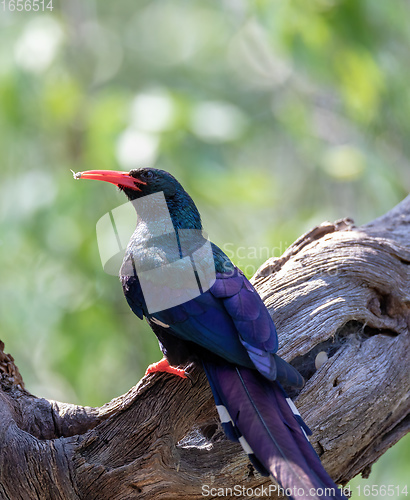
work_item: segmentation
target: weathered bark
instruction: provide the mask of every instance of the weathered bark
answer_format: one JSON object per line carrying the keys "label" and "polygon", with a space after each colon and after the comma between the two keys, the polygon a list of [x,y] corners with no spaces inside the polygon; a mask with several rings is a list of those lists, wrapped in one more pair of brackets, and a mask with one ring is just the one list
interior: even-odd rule
{"label": "weathered bark", "polygon": [[[254,276],[253,281],[273,316],[279,333],[282,356],[296,365],[308,381],[296,399],[296,404],[314,433],[311,440],[325,466],[336,482],[345,483],[360,472],[367,473],[371,464],[409,431],[410,274],[410,196],[389,213],[370,224],[356,228],[349,219],[332,224],[325,223],[299,238],[281,257],[268,260]],[[220,429],[210,390],[204,374],[196,369],[191,371],[194,382],[163,374],[146,376],[126,394],[99,408],[81,407],[37,398],[25,391],[22,380],[11,356],[5,355],[0,344],[0,499],[154,499],[204,499],[202,486],[223,487],[269,485],[269,481],[253,471],[239,445],[227,441]],[[328,361],[316,371],[315,358],[320,350],[328,353]]]}

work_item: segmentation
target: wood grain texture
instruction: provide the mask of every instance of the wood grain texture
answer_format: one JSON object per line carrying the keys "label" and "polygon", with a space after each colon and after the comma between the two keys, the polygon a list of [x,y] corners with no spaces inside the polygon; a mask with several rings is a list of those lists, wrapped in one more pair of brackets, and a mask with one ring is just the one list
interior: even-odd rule
{"label": "wood grain texture", "polygon": [[[296,396],[296,404],[314,433],[311,440],[325,467],[336,481],[343,484],[361,472],[368,474],[372,463],[409,431],[410,422],[409,326],[410,316],[410,196],[390,212],[369,224],[357,228],[349,218],[335,223],[325,223],[302,236],[279,258],[269,259],[255,274],[253,281],[275,320],[280,338],[280,354],[298,368],[307,380],[305,387]],[[4,354],[4,344],[0,344],[0,499],[65,499],[191,499],[216,498],[202,495],[204,485],[215,487],[251,487],[272,484],[254,472],[240,446],[226,440],[219,425],[209,386],[202,371],[190,367],[192,382],[161,373],[145,377],[127,393],[98,408],[83,407],[41,399],[27,393],[12,356]],[[328,359],[319,369],[314,368],[318,352],[326,352]]]}

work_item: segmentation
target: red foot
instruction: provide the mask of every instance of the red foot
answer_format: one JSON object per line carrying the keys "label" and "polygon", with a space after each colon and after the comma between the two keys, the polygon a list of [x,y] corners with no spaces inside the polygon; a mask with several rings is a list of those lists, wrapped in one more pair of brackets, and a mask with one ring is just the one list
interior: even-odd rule
{"label": "red foot", "polygon": [[171,366],[166,358],[164,358],[159,361],[148,366],[147,371],[146,369],[145,375],[152,373],[160,372],[164,372],[176,375],[182,378],[187,378],[187,377],[184,370]]}

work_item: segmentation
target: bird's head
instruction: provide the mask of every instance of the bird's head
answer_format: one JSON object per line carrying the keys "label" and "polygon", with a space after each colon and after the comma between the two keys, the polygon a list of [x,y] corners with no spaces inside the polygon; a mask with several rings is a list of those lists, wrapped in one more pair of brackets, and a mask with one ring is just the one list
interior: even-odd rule
{"label": "bird's head", "polygon": [[152,168],[141,168],[134,169],[129,172],[104,170],[92,170],[83,172],[73,173],[75,179],[86,179],[99,180],[111,183],[119,187],[131,201],[159,192],[163,192],[168,205],[170,213],[175,225],[181,227],[185,226],[198,228],[201,227],[200,216],[194,203],[178,181],[169,173],[163,170]]}
{"label": "bird's head", "polygon": [[140,168],[131,170],[129,173],[121,171],[99,170],[92,170],[83,172],[73,173],[75,179],[88,179],[105,181],[116,185],[124,192],[130,201],[158,192],[163,192],[166,199],[173,198],[178,191],[184,191],[179,182],[169,173],[165,171],[153,168]]}

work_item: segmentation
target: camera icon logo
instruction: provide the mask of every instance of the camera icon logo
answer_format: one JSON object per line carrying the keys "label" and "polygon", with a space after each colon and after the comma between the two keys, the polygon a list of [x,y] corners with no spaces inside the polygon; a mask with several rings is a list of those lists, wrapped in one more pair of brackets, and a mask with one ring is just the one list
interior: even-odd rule
{"label": "camera icon logo", "polygon": [[[216,278],[212,247],[202,230],[192,229],[182,229],[174,227],[163,192],[158,192],[126,203],[112,210],[99,219],[96,226],[99,251],[104,271],[112,275],[118,275],[118,271],[121,267],[121,275],[138,277],[148,311],[150,314],[182,304],[197,297],[212,286]],[[130,240],[134,230],[139,238]],[[139,217],[141,222],[135,227]]]}

